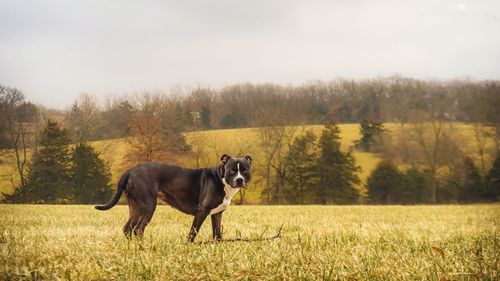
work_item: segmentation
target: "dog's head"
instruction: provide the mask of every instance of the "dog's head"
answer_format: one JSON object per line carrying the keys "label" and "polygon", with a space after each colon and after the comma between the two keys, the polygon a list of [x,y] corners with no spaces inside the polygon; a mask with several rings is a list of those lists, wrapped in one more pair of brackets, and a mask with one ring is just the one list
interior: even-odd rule
{"label": "dog's head", "polygon": [[242,158],[233,158],[229,155],[225,154],[220,158],[224,166],[224,173],[223,178],[227,184],[234,188],[246,188],[251,178],[251,166],[252,158],[248,155]]}

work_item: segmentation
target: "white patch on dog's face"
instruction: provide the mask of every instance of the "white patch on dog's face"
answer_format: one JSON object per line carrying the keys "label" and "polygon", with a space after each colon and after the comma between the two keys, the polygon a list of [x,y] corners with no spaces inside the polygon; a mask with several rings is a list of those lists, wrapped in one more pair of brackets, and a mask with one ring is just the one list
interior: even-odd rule
{"label": "white patch on dog's face", "polygon": [[222,180],[224,184],[225,197],[224,198],[222,203],[215,208],[211,210],[210,215],[212,215],[220,212],[223,211],[228,208],[234,195],[241,189],[239,188],[233,188],[228,184],[224,178]]}
{"label": "white patch on dog's face", "polygon": [[237,163],[237,167],[238,173],[237,171],[237,175],[233,180],[235,184],[238,179],[244,180],[243,181],[243,186],[245,186],[245,179],[242,175],[240,171],[240,163]]}

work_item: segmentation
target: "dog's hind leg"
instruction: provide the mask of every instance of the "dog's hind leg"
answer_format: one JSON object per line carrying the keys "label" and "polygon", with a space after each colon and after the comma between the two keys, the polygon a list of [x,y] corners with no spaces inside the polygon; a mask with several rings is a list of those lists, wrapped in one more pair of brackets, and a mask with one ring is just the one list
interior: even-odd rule
{"label": "dog's hind leg", "polygon": [[140,211],[140,218],[134,227],[134,235],[135,235],[142,238],[145,228],[150,221],[155,211],[156,207],[156,201],[150,200],[147,201],[153,201],[148,203],[141,206]]}
{"label": "dog's hind leg", "polygon": [[127,222],[123,227],[123,231],[126,237],[130,239],[132,235],[134,228],[134,227],[138,222],[140,218],[140,214],[137,205],[133,199],[132,198],[128,198],[129,212],[129,218]]}
{"label": "dog's hind leg", "polygon": [[151,219],[156,208],[158,188],[156,183],[152,180],[150,175],[147,170],[142,169],[135,172],[136,173],[131,173],[129,180],[129,185],[126,190],[128,202],[129,202],[130,216],[129,220],[124,227],[124,234],[130,238],[131,234],[141,237],[144,233],[144,229]]}

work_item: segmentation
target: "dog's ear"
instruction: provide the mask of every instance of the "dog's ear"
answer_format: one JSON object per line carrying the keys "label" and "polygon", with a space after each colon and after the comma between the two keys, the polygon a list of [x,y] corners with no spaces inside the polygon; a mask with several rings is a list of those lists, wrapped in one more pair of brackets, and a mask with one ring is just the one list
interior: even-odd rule
{"label": "dog's ear", "polygon": [[231,160],[231,156],[227,154],[223,154],[225,155],[222,155],[221,160],[223,163],[224,164],[226,164],[229,160],[230,158]]}
{"label": "dog's ear", "polygon": [[248,162],[250,165],[252,161],[252,160],[251,156],[247,155],[244,157]]}

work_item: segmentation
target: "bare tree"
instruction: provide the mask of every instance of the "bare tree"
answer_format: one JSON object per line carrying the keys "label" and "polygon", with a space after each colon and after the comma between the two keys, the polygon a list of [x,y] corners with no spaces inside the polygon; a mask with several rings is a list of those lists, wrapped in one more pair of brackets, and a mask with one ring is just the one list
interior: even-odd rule
{"label": "bare tree", "polygon": [[9,135],[12,136],[12,132],[15,131],[16,120],[17,118],[16,110],[19,105],[24,101],[24,96],[20,90],[0,85],[0,133],[1,141],[0,145],[1,153],[0,155],[3,155],[7,153],[8,149],[10,149],[12,145],[12,138],[9,139]]}
{"label": "bare tree", "polygon": [[127,123],[130,134],[126,140],[130,147],[126,157],[126,165],[129,166],[140,162],[159,161],[166,160],[170,162],[175,162],[177,153],[182,152],[187,152],[189,149],[181,130],[185,127],[182,122],[183,112],[178,110],[176,100],[170,100],[165,96],[159,93],[153,94],[147,93],[136,97],[136,101],[130,114],[127,118]]}
{"label": "bare tree", "polygon": [[486,95],[484,99],[485,103],[481,108],[482,111],[486,111],[485,116],[485,120],[487,124],[491,125],[494,129],[494,133],[491,134],[491,138],[495,144],[496,152],[496,157],[500,157],[500,114],[498,114],[498,108],[500,108],[500,84],[497,80],[496,82],[490,82],[486,84]]}
{"label": "bare tree", "polygon": [[127,142],[130,147],[126,157],[127,164],[130,165],[142,162],[149,162],[160,158],[160,153],[163,149],[163,145],[161,137],[161,121],[159,108],[161,101],[161,97],[146,94],[137,98],[138,100],[133,112],[128,117],[127,122],[130,132],[130,136],[126,138]]}
{"label": "bare tree", "polygon": [[[36,146],[37,126],[36,122],[37,118],[37,107],[30,103],[24,102],[24,95],[20,90],[8,87],[0,86],[0,110],[1,114],[0,119],[7,132],[7,143],[3,144],[0,150],[0,155],[7,157],[10,153],[12,158],[14,158],[17,176],[19,180],[20,187],[25,187],[27,183],[26,180],[26,172],[28,165],[28,150]],[[8,174],[13,188],[17,188],[13,174]]]}
{"label": "bare tree", "polygon": [[461,152],[454,142],[454,136],[452,136],[452,123],[436,118],[421,118],[413,121],[411,125],[411,135],[417,146],[417,150],[413,152],[415,159],[428,168],[431,179],[431,199],[432,203],[437,203],[437,195],[439,186],[438,177],[438,170],[443,167],[458,159],[461,159]]}
{"label": "bare tree", "polygon": [[159,124],[160,126],[159,118],[153,115],[152,116],[144,115],[140,114],[135,114],[129,118],[129,127],[132,135],[126,138],[127,142],[132,148],[127,155],[130,162],[149,162],[158,159],[158,152],[161,151],[162,141],[161,143]]}
{"label": "bare tree", "polygon": [[481,175],[484,177],[487,173],[486,169],[485,158],[485,150],[487,145],[489,141],[489,132],[488,128],[479,123],[475,123],[473,126],[474,137],[474,141],[480,161],[481,167]]}
{"label": "bare tree", "polygon": [[264,173],[265,187],[265,194],[267,202],[283,203],[283,187],[285,183],[285,166],[284,159],[298,128],[297,126],[286,126],[288,118],[286,111],[274,106],[269,105],[261,108],[261,114],[262,118],[261,125],[258,130],[260,142],[260,146],[264,155],[265,169]]}
{"label": "bare tree", "polygon": [[218,147],[213,147],[213,149],[209,149],[211,145],[209,143],[210,141],[206,134],[198,131],[194,131],[189,133],[187,140],[191,146],[191,154],[194,158],[194,167],[198,168],[211,166],[217,164],[221,155],[217,152],[213,155],[209,154],[209,150],[214,151],[219,151]]}
{"label": "bare tree", "polygon": [[97,104],[96,97],[85,93],[82,93],[72,106],[67,116],[66,121],[69,126],[69,129],[75,142],[81,142],[99,139],[100,137],[99,133],[102,126],[101,115],[101,111]]}

